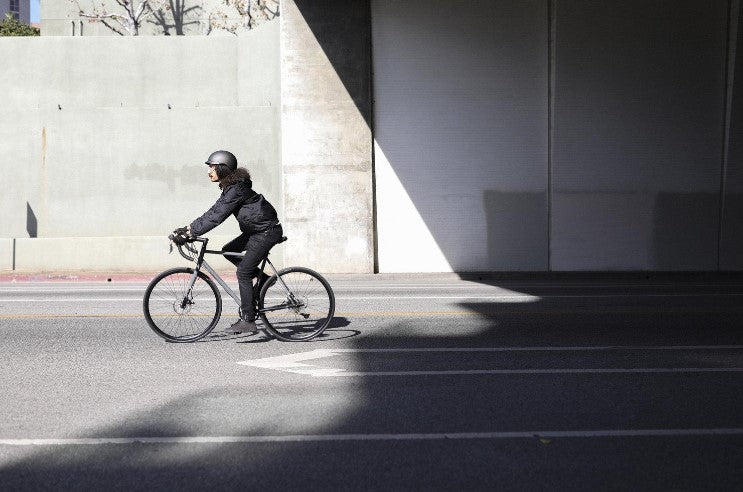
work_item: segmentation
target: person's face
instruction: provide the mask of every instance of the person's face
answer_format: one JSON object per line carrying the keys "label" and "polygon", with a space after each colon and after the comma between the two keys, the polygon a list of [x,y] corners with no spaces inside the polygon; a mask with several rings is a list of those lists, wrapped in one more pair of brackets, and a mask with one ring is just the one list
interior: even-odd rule
{"label": "person's face", "polygon": [[219,181],[219,178],[217,174],[216,167],[217,166],[211,165],[210,164],[208,175],[211,181],[215,182]]}

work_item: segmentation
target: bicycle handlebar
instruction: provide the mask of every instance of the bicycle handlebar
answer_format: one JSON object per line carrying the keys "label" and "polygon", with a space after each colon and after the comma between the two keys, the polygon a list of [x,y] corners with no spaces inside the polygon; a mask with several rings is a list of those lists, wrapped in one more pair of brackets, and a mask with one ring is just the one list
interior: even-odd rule
{"label": "bicycle handlebar", "polygon": [[[189,261],[197,261],[202,252],[210,254],[219,253],[221,252],[206,250],[206,245],[208,242],[208,238],[204,237],[185,237],[186,241],[180,244],[176,243],[175,242],[175,234],[170,234],[168,237],[171,242],[170,247],[170,251],[172,254],[173,247],[173,243],[175,243],[178,249],[180,255],[185,259]],[[202,251],[197,250],[191,243],[195,242],[199,242],[203,243],[202,247]],[[226,252],[222,251],[221,254],[225,255],[242,256],[241,254],[230,252]],[[275,244],[279,244],[287,241],[287,236],[282,236],[280,240]]]}
{"label": "bicycle handlebar", "polygon": [[[185,259],[189,261],[196,261],[199,255],[199,251],[189,243],[198,242],[206,243],[209,239],[201,237],[186,238],[186,242],[181,244],[176,243],[175,242],[175,235],[171,233],[168,237],[171,242],[170,250],[172,253],[172,244],[174,243],[176,244],[179,254]],[[184,251],[184,246],[185,248],[187,252]]]}

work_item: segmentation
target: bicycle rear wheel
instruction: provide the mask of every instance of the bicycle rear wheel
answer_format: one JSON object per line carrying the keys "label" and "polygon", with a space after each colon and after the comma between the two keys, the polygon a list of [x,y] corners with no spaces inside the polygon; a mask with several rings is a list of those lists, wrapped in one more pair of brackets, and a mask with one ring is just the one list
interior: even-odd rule
{"label": "bicycle rear wheel", "polygon": [[259,315],[264,325],[263,329],[270,335],[282,341],[307,341],[320,335],[328,326],[334,314],[335,304],[334,294],[328,282],[318,273],[304,267],[291,267],[278,272],[283,284],[276,275],[268,279],[262,289],[259,300]]}
{"label": "bicycle rear wheel", "polygon": [[193,342],[205,336],[216,326],[221,314],[222,304],[221,296],[215,284],[206,274],[199,272],[190,292],[188,288],[194,269],[182,267],[165,271],[152,280],[145,292],[143,303],[144,315],[151,329],[162,338],[174,342]]}

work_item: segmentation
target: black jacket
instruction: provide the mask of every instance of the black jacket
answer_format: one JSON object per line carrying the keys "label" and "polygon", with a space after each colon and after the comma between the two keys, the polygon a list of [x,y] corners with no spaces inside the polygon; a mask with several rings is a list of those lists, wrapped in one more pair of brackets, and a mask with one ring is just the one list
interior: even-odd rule
{"label": "black jacket", "polygon": [[235,216],[242,232],[252,233],[261,232],[278,223],[277,213],[273,206],[261,195],[252,190],[252,182],[247,171],[243,168],[239,168],[220,183],[223,188],[221,196],[209,210],[190,224],[192,234],[199,237],[222,223],[231,214]]}

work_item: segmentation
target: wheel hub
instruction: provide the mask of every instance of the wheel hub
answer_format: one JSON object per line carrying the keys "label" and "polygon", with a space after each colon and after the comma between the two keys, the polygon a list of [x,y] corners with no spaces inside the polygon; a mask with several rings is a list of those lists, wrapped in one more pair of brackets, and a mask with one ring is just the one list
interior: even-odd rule
{"label": "wheel hub", "polygon": [[185,307],[183,301],[177,301],[179,300],[174,301],[173,306],[173,310],[176,314],[181,315],[185,315],[189,314],[192,308],[193,304],[194,304],[192,300],[188,299],[185,303]]}

